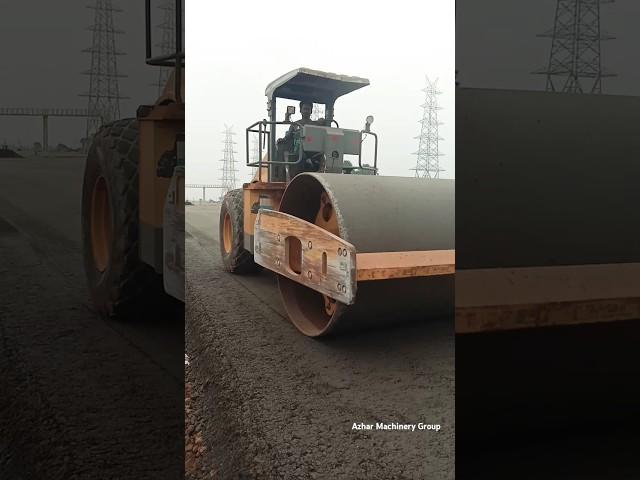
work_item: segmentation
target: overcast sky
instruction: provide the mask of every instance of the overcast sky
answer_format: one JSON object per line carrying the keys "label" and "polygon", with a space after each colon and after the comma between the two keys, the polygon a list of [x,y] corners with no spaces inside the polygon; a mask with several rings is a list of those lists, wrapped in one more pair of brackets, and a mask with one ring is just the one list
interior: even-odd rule
{"label": "overcast sky", "polygon": [[[52,1],[38,0],[3,1],[0,13],[0,39],[4,59],[0,63],[0,107],[37,107],[86,108],[88,99],[78,95],[89,89],[89,76],[81,73],[89,69],[91,55],[81,51],[91,46],[92,32],[87,29],[93,22],[94,10],[86,7],[95,4],[94,0]],[[119,82],[121,94],[130,97],[121,102],[121,117],[133,117],[139,104],[154,102],[158,89],[151,84],[158,81],[159,69],[145,65],[144,24],[144,2],[140,0],[113,2],[114,6],[119,6],[124,12],[114,14],[114,23],[117,29],[124,30],[123,34],[116,36],[117,48],[127,54],[118,57],[118,71],[125,75]],[[0,117],[0,142],[5,140],[11,144],[20,140],[28,146],[42,139],[42,120],[35,117]],[[85,133],[86,120],[73,118],[49,118],[49,143],[54,148],[59,142],[76,147]],[[161,11],[155,7],[163,0],[153,0],[153,25],[161,23]]]}
{"label": "overcast sky", "polygon": [[[224,123],[234,126],[240,184],[250,178],[250,169],[245,166],[244,134],[247,126],[266,117],[265,87],[272,80],[293,69],[303,67],[368,78],[370,86],[337,99],[334,116],[342,128],[362,129],[367,114],[376,117],[372,128],[380,137],[378,164],[383,175],[412,176],[411,168],[415,166],[419,130],[424,98],[425,75],[439,79],[442,124],[440,128],[443,177],[454,178],[455,139],[454,108],[454,2],[435,1],[355,2],[329,0],[318,3],[299,3],[288,1],[250,2],[191,2],[186,6],[187,92],[187,183],[218,183],[221,173]],[[201,192],[186,192],[193,199]]]}
{"label": "overcast sky", "polygon": [[[244,130],[249,124],[266,116],[264,89],[269,82],[284,73],[300,66],[370,78],[371,85],[337,100],[336,119],[346,128],[361,128],[367,114],[375,115],[374,130],[380,134],[379,164],[384,175],[412,175],[417,145],[425,74],[438,79],[441,90],[441,137],[443,177],[455,176],[454,67],[460,68],[459,80],[463,86],[535,89],[544,88],[544,78],[529,72],[546,64],[551,41],[536,36],[552,27],[556,0],[458,0],[457,38],[454,42],[454,2],[401,0],[392,3],[329,1],[304,9],[304,3],[283,2],[219,2],[193,0],[186,5],[188,182],[218,182],[220,175],[224,123],[235,126],[239,179],[246,182],[249,170],[244,167]],[[80,52],[91,45],[91,32],[86,29],[93,22],[92,0],[57,2],[22,0],[3,3],[0,19],[0,39],[4,47],[0,71],[0,107],[85,107],[87,99],[77,95],[88,89],[88,76],[80,74],[89,68],[90,55]],[[617,38],[603,44],[603,65],[619,76],[605,80],[604,93],[640,95],[640,64],[638,60],[640,1],[618,0],[602,7],[602,27]],[[121,102],[122,116],[134,116],[137,105],[155,100],[158,70],[144,64],[144,9],[141,1],[118,2],[125,12],[115,15],[116,26],[126,32],[117,37],[118,48],[128,54],[118,58],[120,72],[128,76],[120,80],[121,92],[131,98]],[[41,140],[41,119],[35,118],[0,117],[0,141],[31,143]],[[76,145],[84,134],[84,119],[50,119],[50,143]],[[154,25],[160,23],[159,11],[154,8]]]}

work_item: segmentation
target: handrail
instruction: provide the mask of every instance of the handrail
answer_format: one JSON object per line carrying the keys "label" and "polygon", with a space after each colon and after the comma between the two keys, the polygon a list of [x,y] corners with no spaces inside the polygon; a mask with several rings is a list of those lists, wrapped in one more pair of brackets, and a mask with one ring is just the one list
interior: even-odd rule
{"label": "handrail", "polygon": [[[283,125],[295,125],[299,128],[303,127],[300,123],[287,121],[268,121],[265,118],[252,124],[246,128],[245,139],[246,166],[258,168],[258,178],[262,183],[262,166],[279,165],[295,166],[301,164],[304,160],[303,149],[301,146],[298,151],[298,159],[294,162],[272,160],[271,141],[267,141],[267,160],[263,160],[262,148],[263,142],[263,135],[267,135],[267,140],[270,140],[271,130],[267,130],[267,126]],[[358,154],[358,167],[343,167],[343,170],[351,170],[358,169],[372,171],[376,174],[378,170],[377,165],[378,137],[376,133],[362,130],[360,133],[374,136],[375,141],[374,148],[374,166],[362,166],[362,147],[360,147]],[[258,161],[250,161],[249,144],[249,133],[258,133],[258,157]],[[268,181],[270,181],[271,172],[269,168],[269,176]]]}

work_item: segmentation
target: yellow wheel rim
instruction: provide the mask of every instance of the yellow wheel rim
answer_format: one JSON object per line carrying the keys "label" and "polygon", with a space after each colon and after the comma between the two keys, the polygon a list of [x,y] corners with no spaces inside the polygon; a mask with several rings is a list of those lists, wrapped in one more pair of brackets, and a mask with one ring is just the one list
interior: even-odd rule
{"label": "yellow wheel rim", "polygon": [[104,272],[109,264],[111,252],[111,246],[113,231],[112,224],[110,200],[106,180],[101,175],[95,182],[92,195],[91,210],[91,243],[93,258],[96,269],[100,272]]}
{"label": "yellow wheel rim", "polygon": [[233,237],[233,231],[231,219],[229,213],[227,212],[224,217],[223,226],[223,246],[225,253],[230,253],[232,249]]}

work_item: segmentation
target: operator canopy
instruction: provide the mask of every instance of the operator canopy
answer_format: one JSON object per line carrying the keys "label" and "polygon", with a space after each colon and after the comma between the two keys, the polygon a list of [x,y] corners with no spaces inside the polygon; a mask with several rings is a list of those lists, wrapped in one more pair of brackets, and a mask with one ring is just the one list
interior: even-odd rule
{"label": "operator canopy", "polygon": [[308,102],[331,105],[339,97],[370,84],[369,80],[364,78],[349,76],[303,68],[298,68],[278,78],[270,83],[265,90],[265,94],[271,102],[275,97]]}

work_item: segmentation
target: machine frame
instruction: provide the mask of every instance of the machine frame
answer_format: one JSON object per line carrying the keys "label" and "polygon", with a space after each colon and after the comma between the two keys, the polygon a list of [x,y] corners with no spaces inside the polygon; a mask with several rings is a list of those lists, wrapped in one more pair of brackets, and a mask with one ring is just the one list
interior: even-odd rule
{"label": "machine frame", "polygon": [[[180,227],[180,219],[172,220],[173,216],[184,218],[184,124],[185,115],[184,94],[184,73],[185,55],[182,36],[182,0],[175,0],[175,48],[172,53],[154,56],[152,50],[151,5],[149,0],[145,0],[145,61],[147,65],[173,68],[173,72],[163,91],[154,105],[143,105],[138,108],[137,115],[140,131],[139,195],[140,201],[140,234],[139,253],[141,259],[163,275],[166,292],[183,301],[184,263],[178,259],[183,253],[184,226]],[[175,167],[173,171],[163,171],[162,156],[175,156]],[[167,210],[173,211],[171,218],[167,218]]]}

